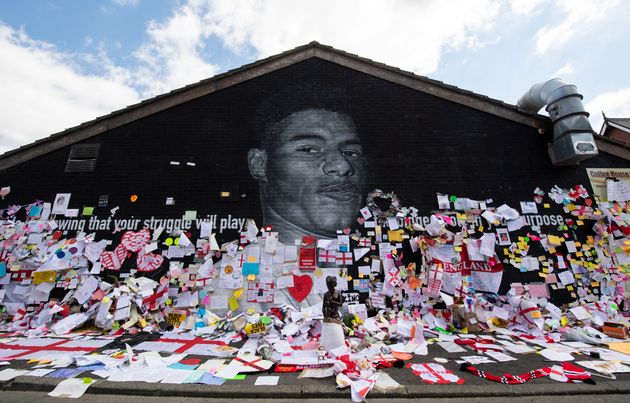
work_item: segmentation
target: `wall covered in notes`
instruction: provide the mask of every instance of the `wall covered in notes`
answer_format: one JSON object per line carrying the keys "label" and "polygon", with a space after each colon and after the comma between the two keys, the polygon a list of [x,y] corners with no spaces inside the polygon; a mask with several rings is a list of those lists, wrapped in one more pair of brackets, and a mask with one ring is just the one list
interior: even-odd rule
{"label": "wall covered in notes", "polygon": [[[78,217],[57,217],[61,230],[95,232],[102,238],[117,238],[124,230],[165,229],[160,238],[164,243],[174,229],[184,229],[194,240],[199,234],[202,222],[210,222],[219,243],[239,238],[248,218],[253,218],[259,226],[270,224],[283,230],[285,243],[301,233],[334,237],[334,230],[360,224],[359,209],[365,205],[365,197],[373,188],[395,193],[403,205],[418,208],[418,222],[426,226],[432,212],[438,209],[436,193],[478,200],[492,199],[495,206],[531,200],[535,188],[590,186],[585,168],[627,167],[628,162],[604,153],[578,166],[553,167],[547,153],[547,138],[530,127],[318,59],[309,59],[114,129],[83,142],[101,144],[94,172],[65,173],[71,146],[51,152],[0,173],[1,185],[11,185],[12,194],[0,203],[0,208],[42,200],[52,202],[57,194],[70,193],[69,209],[78,209]],[[553,207],[529,219],[547,229],[562,225],[560,209]],[[521,273],[504,275],[504,284],[521,277]]]}

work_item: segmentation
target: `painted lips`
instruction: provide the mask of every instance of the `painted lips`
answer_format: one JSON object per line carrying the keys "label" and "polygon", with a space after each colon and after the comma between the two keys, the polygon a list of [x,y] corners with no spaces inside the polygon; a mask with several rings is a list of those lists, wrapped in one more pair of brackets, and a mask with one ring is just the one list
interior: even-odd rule
{"label": "painted lips", "polygon": [[323,187],[320,191],[320,193],[329,198],[338,201],[342,202],[355,200],[359,196],[357,187],[353,185],[349,184],[340,184],[338,185],[331,185]]}

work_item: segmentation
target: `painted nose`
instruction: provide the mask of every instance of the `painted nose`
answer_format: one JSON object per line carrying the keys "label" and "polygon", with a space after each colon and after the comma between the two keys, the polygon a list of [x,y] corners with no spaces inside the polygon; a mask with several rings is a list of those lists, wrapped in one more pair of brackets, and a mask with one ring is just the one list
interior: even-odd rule
{"label": "painted nose", "polygon": [[350,176],[354,175],[355,171],[353,166],[342,154],[338,153],[333,153],[324,163],[322,167],[325,174],[332,176]]}

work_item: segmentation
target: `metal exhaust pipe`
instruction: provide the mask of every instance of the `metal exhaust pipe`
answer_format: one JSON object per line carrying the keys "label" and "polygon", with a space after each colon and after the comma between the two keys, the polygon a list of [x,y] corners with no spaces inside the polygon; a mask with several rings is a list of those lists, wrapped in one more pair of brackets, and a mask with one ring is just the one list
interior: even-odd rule
{"label": "metal exhaust pipe", "polygon": [[545,105],[553,124],[554,130],[553,141],[548,150],[554,165],[566,165],[575,164],[599,154],[593,136],[594,132],[588,120],[589,113],[585,111],[582,101],[583,97],[577,91],[576,86],[564,82],[558,78],[533,85],[517,102],[517,107],[528,113],[536,113]]}

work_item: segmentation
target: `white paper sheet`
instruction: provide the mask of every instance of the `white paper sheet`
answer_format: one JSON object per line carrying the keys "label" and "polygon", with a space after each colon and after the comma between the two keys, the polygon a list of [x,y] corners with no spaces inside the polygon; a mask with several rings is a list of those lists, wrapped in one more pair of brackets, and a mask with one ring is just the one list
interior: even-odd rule
{"label": "white paper sheet", "polygon": [[256,378],[255,385],[258,386],[273,386],[277,385],[279,380],[279,376],[259,376]]}
{"label": "white paper sheet", "polygon": [[0,381],[7,381],[13,379],[18,376],[21,376],[26,374],[30,371],[28,370],[17,370],[9,368],[0,371]]}
{"label": "white paper sheet", "polygon": [[64,380],[59,383],[55,389],[48,394],[48,396],[56,397],[73,398],[77,398],[81,397],[92,384],[96,382],[89,378],[85,378],[85,379],[89,379],[89,383],[83,380],[84,378],[69,378]]}

